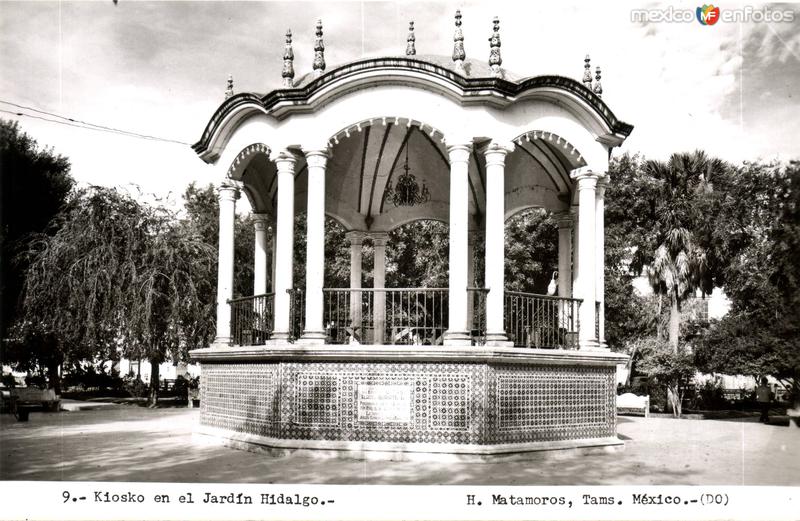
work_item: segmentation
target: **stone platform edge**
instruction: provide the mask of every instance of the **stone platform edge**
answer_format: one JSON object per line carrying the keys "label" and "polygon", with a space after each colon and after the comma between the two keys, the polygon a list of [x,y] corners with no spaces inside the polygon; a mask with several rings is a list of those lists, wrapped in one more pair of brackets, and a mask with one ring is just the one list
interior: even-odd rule
{"label": "stone platform edge", "polygon": [[289,344],[283,345],[248,346],[215,346],[190,351],[191,360],[205,363],[247,361],[367,361],[484,363],[564,365],[612,366],[627,362],[629,356],[604,350],[561,350],[507,347],[422,346],[350,345],[328,345]]}
{"label": "stone platform edge", "polygon": [[463,462],[486,462],[524,460],[621,451],[625,448],[624,441],[616,437],[594,438],[557,441],[528,442],[524,443],[483,445],[416,443],[374,442],[327,440],[282,439],[243,433],[199,424],[194,431],[193,440],[200,444],[217,444],[251,452],[263,452],[276,457],[282,457],[290,454],[317,458],[371,460]]}

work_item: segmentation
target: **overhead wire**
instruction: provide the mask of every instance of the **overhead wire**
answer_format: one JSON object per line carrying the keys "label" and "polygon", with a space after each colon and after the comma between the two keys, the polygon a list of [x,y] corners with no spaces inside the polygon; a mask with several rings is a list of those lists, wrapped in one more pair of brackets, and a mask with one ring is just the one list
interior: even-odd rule
{"label": "overhead wire", "polygon": [[192,144],[178,140],[140,133],[112,127],[96,124],[75,118],[64,116],[43,110],[0,99],[0,103],[51,117],[47,118],[30,114],[0,109],[1,112],[18,116],[27,117],[53,123],[61,124],[78,128],[103,132],[143,139],[183,145],[190,146]]}

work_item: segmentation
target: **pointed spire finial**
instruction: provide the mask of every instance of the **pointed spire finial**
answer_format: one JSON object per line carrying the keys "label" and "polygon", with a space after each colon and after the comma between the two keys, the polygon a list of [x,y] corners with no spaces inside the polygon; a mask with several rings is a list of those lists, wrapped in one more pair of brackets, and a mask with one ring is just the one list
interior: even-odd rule
{"label": "pointed spire finial", "polygon": [[229,74],[227,82],[227,88],[225,92],[225,99],[227,99],[233,96],[234,95],[233,86],[233,78],[232,74]]}
{"label": "pointed spire finial", "polygon": [[284,88],[289,88],[293,87],[293,79],[295,74],[293,66],[293,60],[294,58],[292,46],[292,34],[291,29],[287,29],[286,35],[284,56],[283,57],[283,66],[282,75]]}
{"label": "pointed spire finial", "polygon": [[590,57],[588,53],[583,61],[585,62],[584,69],[585,67],[582,83],[590,90],[592,90],[592,77],[590,67]]}
{"label": "pointed spire finial", "polygon": [[489,63],[492,76],[497,77],[502,77],[502,72],[501,68],[502,60],[500,50],[501,44],[499,30],[499,18],[495,16],[493,20],[493,35],[489,38],[490,46],[490,52]]}
{"label": "pointed spire finial", "polygon": [[455,70],[463,74],[465,72],[464,67],[465,54],[464,45],[464,38],[461,26],[462,22],[461,21],[462,16],[460,10],[456,10],[455,17],[455,21],[454,46],[452,58],[455,64]]}
{"label": "pointed spire finial", "polygon": [[314,49],[315,53],[313,64],[313,72],[315,78],[320,77],[324,71],[326,66],[324,56],[324,49],[322,23],[321,19],[318,19],[316,23],[316,37]]}
{"label": "pointed spire finial", "polygon": [[595,83],[593,91],[598,97],[602,97],[603,89],[602,90],[601,79],[601,71],[600,66],[596,67],[596,72]]}
{"label": "pointed spire finial", "polygon": [[409,21],[409,33],[407,38],[407,42],[406,55],[408,56],[412,56],[416,55],[415,42],[414,25],[414,21]]}

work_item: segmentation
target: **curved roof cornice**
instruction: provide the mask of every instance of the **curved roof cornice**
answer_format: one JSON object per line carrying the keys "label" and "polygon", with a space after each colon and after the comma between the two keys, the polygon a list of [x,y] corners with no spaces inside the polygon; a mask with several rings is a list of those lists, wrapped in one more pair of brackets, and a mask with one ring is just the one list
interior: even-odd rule
{"label": "curved roof cornice", "polygon": [[528,98],[567,98],[589,110],[607,130],[606,134],[598,137],[599,141],[613,146],[621,144],[633,129],[632,125],[619,120],[601,98],[579,82],[567,77],[551,75],[531,77],[517,81],[502,78],[482,77],[465,77],[445,67],[420,59],[409,57],[365,59],[349,63],[331,70],[320,77],[307,82],[303,78],[295,87],[276,89],[265,95],[253,93],[239,93],[225,100],[210,119],[199,141],[191,147],[204,159],[209,157],[212,140],[222,127],[230,123],[231,116],[243,117],[253,111],[263,112],[279,120],[296,113],[309,113],[336,98],[366,85],[413,84],[439,92],[462,104],[486,104],[501,108]]}

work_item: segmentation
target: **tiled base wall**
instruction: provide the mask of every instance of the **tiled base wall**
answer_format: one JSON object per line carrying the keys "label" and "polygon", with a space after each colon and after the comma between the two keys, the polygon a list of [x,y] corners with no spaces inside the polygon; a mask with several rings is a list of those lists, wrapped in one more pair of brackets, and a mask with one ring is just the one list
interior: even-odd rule
{"label": "tiled base wall", "polygon": [[241,433],[290,440],[314,440],[421,443],[504,444],[612,437],[616,431],[614,367],[538,365],[502,365],[470,363],[318,362],[255,362],[251,363],[203,363],[201,383],[201,424]]}

